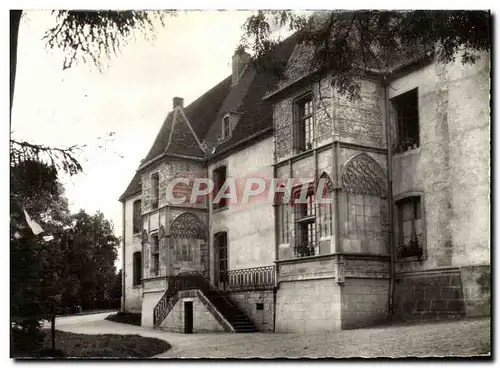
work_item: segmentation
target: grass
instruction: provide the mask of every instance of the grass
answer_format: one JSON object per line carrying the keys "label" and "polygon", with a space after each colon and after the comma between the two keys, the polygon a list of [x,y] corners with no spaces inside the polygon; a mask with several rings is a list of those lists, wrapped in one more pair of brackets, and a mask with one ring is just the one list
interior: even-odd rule
{"label": "grass", "polygon": [[[122,335],[108,334],[94,335],[78,334],[60,331],[56,331],[56,358],[63,356],[67,358],[147,358],[164,352],[171,348],[170,344],[160,339],[144,337],[137,335]],[[51,336],[50,331],[45,331],[43,353],[35,352],[28,358],[32,357],[51,356],[50,352],[51,346]]]}
{"label": "grass", "polygon": [[104,319],[111,321],[121,323],[129,324],[139,326],[141,326],[141,313],[140,313],[139,313],[117,312],[119,313],[109,315]]}

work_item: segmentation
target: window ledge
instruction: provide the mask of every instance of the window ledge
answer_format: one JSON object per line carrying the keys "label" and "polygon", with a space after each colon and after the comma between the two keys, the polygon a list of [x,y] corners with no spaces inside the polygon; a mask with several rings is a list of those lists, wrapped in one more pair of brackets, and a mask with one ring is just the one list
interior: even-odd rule
{"label": "window ledge", "polygon": [[421,257],[414,256],[403,258],[397,258],[396,261],[398,263],[417,262],[422,262],[426,260],[427,259],[426,255],[424,255]]}
{"label": "window ledge", "polygon": [[137,284],[139,285],[134,285],[133,284],[132,289],[141,289],[142,288],[142,284]]}

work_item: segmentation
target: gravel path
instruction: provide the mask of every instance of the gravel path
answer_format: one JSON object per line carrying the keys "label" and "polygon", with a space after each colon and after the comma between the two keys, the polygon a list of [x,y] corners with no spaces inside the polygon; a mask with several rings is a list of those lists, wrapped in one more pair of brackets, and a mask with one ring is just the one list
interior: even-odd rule
{"label": "gravel path", "polygon": [[270,358],[283,357],[292,358],[307,357],[311,358],[322,357],[344,358],[349,357],[413,357],[472,356],[490,353],[490,319],[481,319],[413,325],[383,327],[341,331],[333,333],[303,334],[266,333],[236,334],[221,333],[188,335],[117,323],[103,320],[106,314],[99,321],[94,314],[89,320],[82,319],[77,323],[61,323],[56,327],[60,330],[77,333],[96,334],[112,333],[119,334],[139,334],[143,336],[160,338],[169,342],[173,348],[157,357],[166,358]]}

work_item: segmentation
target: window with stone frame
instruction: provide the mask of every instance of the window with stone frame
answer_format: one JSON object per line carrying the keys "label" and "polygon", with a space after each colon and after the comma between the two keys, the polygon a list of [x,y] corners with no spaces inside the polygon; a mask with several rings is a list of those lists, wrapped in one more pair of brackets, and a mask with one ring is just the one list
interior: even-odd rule
{"label": "window with stone frame", "polygon": [[141,232],[142,228],[141,206],[141,200],[135,200],[133,204],[133,234],[137,234]]}
{"label": "window with stone frame", "polygon": [[152,209],[157,209],[159,204],[159,173],[153,173],[151,177],[151,203]]}
{"label": "window with stone frame", "polygon": [[312,95],[309,94],[295,101],[295,108],[296,130],[296,148],[298,152],[308,151],[306,150],[312,149],[313,143],[314,130],[313,123],[313,104]]}
{"label": "window with stone frame", "polygon": [[136,286],[141,284],[142,280],[142,268],[143,270],[142,263],[142,256],[141,252],[135,252],[133,255],[133,286]]}
{"label": "window with stone frame", "polygon": [[231,123],[230,116],[226,116],[223,118],[222,125],[222,138],[225,139],[229,138],[231,135]]}
{"label": "window with stone frame", "polygon": [[314,191],[311,187],[307,193],[305,203],[296,203],[302,189],[295,191],[294,196],[295,201],[294,205],[295,213],[295,226],[296,230],[295,249],[295,254],[297,257],[312,256],[315,254],[316,238],[316,222],[315,205],[316,207]]}
{"label": "window with stone frame", "polygon": [[217,260],[218,261],[217,274],[218,282],[225,284],[228,282],[228,273],[227,275],[228,267],[228,251],[227,232],[219,232],[214,235],[214,242]]}
{"label": "window with stone frame", "polygon": [[[213,170],[214,191],[213,198],[215,198],[219,192],[225,182],[227,178],[227,171],[226,166],[222,166]],[[214,209],[224,208],[227,207],[227,199],[225,198],[221,198],[217,204],[215,201],[212,204]]]}
{"label": "window with stone frame", "polygon": [[160,257],[159,242],[159,238],[158,234],[152,234],[151,237],[151,270],[150,272],[152,277],[159,276],[160,274]]}
{"label": "window with stone frame", "polygon": [[290,204],[284,202],[284,192],[277,192],[275,196],[275,203],[277,211],[278,221],[278,227],[277,232],[279,235],[279,240],[280,244],[284,244],[289,243],[289,212]]}
{"label": "window with stone frame", "polygon": [[316,195],[316,199],[318,200],[317,209],[318,227],[318,235],[320,238],[327,237],[332,235],[332,198],[333,184],[330,179],[329,175],[324,172],[320,175],[320,181],[322,181],[323,185],[321,196]]}
{"label": "window with stone frame", "polygon": [[399,236],[398,243],[398,258],[419,257],[423,257],[423,223],[421,201],[421,196],[409,196],[396,202],[398,221],[398,232]]}
{"label": "window with stone frame", "polygon": [[395,153],[400,153],[414,149],[420,146],[419,129],[418,89],[416,88],[391,99],[393,110],[395,114],[395,118],[397,133],[397,139],[395,149]]}

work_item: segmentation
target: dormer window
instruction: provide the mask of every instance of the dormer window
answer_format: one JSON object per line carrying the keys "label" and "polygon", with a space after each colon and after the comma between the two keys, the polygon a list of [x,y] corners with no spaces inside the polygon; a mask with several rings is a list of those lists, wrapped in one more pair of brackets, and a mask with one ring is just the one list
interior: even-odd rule
{"label": "dormer window", "polygon": [[231,134],[231,123],[230,116],[228,115],[224,117],[222,123],[222,138],[225,139],[230,138]]}

